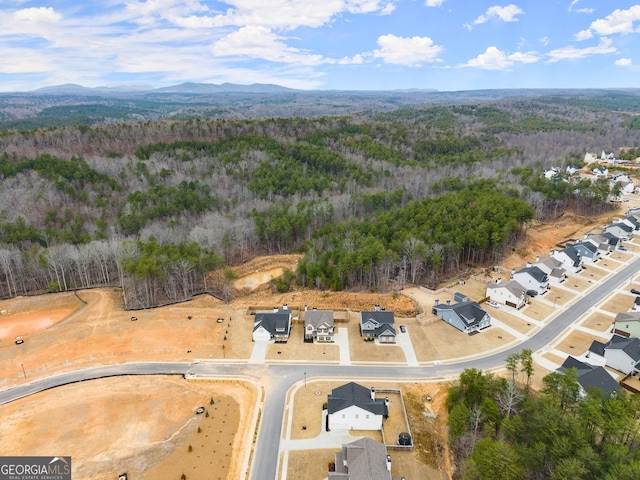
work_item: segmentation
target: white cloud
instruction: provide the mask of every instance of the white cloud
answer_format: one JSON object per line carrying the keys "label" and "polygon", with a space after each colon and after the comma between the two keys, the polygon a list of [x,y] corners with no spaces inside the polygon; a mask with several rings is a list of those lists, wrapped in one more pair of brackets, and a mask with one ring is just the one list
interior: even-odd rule
{"label": "white cloud", "polygon": [[568,10],[569,12],[584,13],[592,13],[596,10],[593,8],[578,8],[574,9],[574,5],[575,6],[581,1],[579,0],[572,0],[571,4],[569,5]]}
{"label": "white cloud", "polygon": [[425,5],[425,6],[430,7],[439,7],[443,5],[443,3],[447,0],[426,0]]}
{"label": "white cloud", "polygon": [[213,46],[213,53],[217,56],[229,56],[257,58],[273,62],[292,63],[307,65],[317,65],[324,62],[321,55],[306,54],[297,49],[287,46],[284,42],[285,38],[276,35],[270,29],[260,26],[243,27],[215,42]]}
{"label": "white cloud", "polygon": [[377,43],[382,48],[374,50],[373,55],[376,58],[381,58],[386,64],[396,64],[410,66],[418,66],[423,62],[428,62],[439,61],[438,56],[443,47],[434,44],[432,39],[428,37],[399,37],[392,34],[388,34],[379,37]]}
{"label": "white cloud", "polygon": [[518,21],[517,15],[525,14],[521,8],[514,4],[511,4],[504,7],[496,6],[489,7],[485,13],[474,20],[475,25],[483,24],[493,18],[498,18],[505,22],[514,22]]}
{"label": "white cloud", "polygon": [[544,46],[548,46],[551,42],[549,38],[549,37],[546,36],[539,39],[540,44]]}
{"label": "white cloud", "polygon": [[548,52],[547,56],[551,57],[549,61],[554,62],[567,59],[579,59],[595,55],[614,53],[618,50],[614,47],[613,48],[611,38],[603,37],[597,46],[583,48],[581,49],[573,47],[565,47]]}
{"label": "white cloud", "polygon": [[589,39],[595,34],[601,36],[606,36],[614,34],[627,34],[639,31],[634,28],[634,22],[640,21],[640,5],[635,5],[626,10],[618,9],[614,10],[611,14],[602,19],[598,19],[592,22],[589,28],[578,33],[575,37],[579,40]]}
{"label": "white cloud", "polygon": [[624,67],[632,65],[632,60],[629,58],[622,58],[620,59],[619,59],[614,62],[616,66],[622,66]]}
{"label": "white cloud", "polygon": [[540,60],[537,52],[517,52],[510,54],[508,54],[494,46],[489,46],[484,53],[479,55],[475,58],[470,60],[462,66],[478,68],[486,70],[506,70],[518,62],[521,63],[534,63]]}
{"label": "white cloud", "polygon": [[29,22],[42,23],[55,23],[61,20],[62,16],[51,7],[32,7],[34,8],[29,8],[18,10],[14,13],[14,17],[16,20]]}

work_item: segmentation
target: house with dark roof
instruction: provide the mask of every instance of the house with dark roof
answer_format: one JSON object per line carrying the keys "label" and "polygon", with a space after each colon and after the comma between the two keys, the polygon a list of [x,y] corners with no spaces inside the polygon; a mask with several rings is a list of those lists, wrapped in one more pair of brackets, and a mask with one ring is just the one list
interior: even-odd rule
{"label": "house with dark roof", "polygon": [[[618,313],[614,320],[614,333],[624,337],[629,337],[640,338],[640,312],[631,310],[631,311]],[[639,301],[640,297],[636,296],[635,301]]]}
{"label": "house with dark roof", "polygon": [[547,274],[539,268],[534,266],[531,266],[520,269],[512,274],[512,279],[519,283],[521,285],[527,290],[533,290],[540,294],[544,294],[549,288],[549,278]]}
{"label": "house with dark roof", "polygon": [[378,339],[380,343],[396,343],[396,332],[394,326],[394,313],[383,310],[376,304],[374,311],[361,311],[360,332],[363,339],[368,340]]}
{"label": "house with dark roof", "polygon": [[604,394],[610,394],[621,389],[618,383],[606,369],[601,366],[596,366],[582,362],[571,356],[569,356],[562,365],[558,371],[563,372],[571,368],[576,368],[578,375],[578,383],[580,384],[582,396],[585,396],[590,388],[599,388]]}
{"label": "house with dark roof", "polygon": [[633,236],[634,228],[625,223],[621,222],[616,222],[604,227],[604,232],[610,233],[614,235],[624,241],[629,241]]}
{"label": "house with dark roof", "polygon": [[583,261],[589,261],[593,263],[597,262],[601,257],[601,253],[598,247],[591,242],[582,241],[578,242],[574,242],[571,246],[578,251]]}
{"label": "house with dark roof", "polygon": [[449,300],[443,305],[437,300],[432,310],[434,314],[440,317],[444,321],[465,333],[475,333],[490,326],[491,322],[491,317],[476,301],[469,301],[452,304]]}
{"label": "house with dark roof", "polygon": [[254,319],[254,326],[252,336],[253,341],[268,341],[272,339],[283,343],[287,342],[290,335],[292,318],[291,311],[285,306],[280,310],[275,306],[273,312],[263,313],[256,313]]}
{"label": "house with dark roof", "polygon": [[633,228],[634,232],[640,230],[640,222],[635,216],[631,215],[627,215],[621,219],[620,222],[628,225]]}
{"label": "house with dark roof", "polygon": [[399,480],[404,477],[392,477],[391,473],[392,463],[391,458],[388,454],[385,445],[367,437],[365,437],[347,444],[343,444],[342,449],[335,454],[335,464],[334,471],[329,471],[327,480]]}
{"label": "house with dark roof", "polygon": [[582,258],[577,250],[570,246],[567,246],[561,250],[550,250],[550,256],[562,262],[564,268],[570,273],[577,273],[582,270],[583,262]]}
{"label": "house with dark roof", "polygon": [[561,261],[557,259],[552,257],[548,257],[542,260],[537,256],[536,262],[532,265],[538,268],[548,275],[550,284],[559,284],[564,282],[567,278],[566,271]]}
{"label": "house with dark roof", "polygon": [[368,389],[354,382],[350,382],[334,389],[328,396],[327,407],[327,430],[381,430],[383,421],[388,415],[389,402],[387,398],[376,398],[375,388]]}
{"label": "house with dark roof", "polygon": [[633,374],[638,372],[640,357],[640,339],[636,338],[629,338],[614,334],[610,341],[604,346],[604,355],[607,366],[626,374]]}
{"label": "house with dark roof", "polygon": [[486,292],[486,296],[492,300],[501,304],[513,307],[518,309],[523,307],[527,304],[528,298],[524,287],[514,280],[503,282],[499,279],[494,283],[487,284]]}
{"label": "house with dark roof", "polygon": [[[619,239],[613,235],[605,236],[604,234],[600,234],[586,233],[583,242],[593,244],[597,248],[600,253],[601,257],[609,254],[616,249]],[[610,237],[617,239],[614,243],[611,243],[611,239]]]}
{"label": "house with dark roof", "polygon": [[621,239],[610,232],[604,232],[600,235],[608,239],[609,245],[613,248],[611,249],[616,250],[621,244]]}
{"label": "house with dark roof", "polygon": [[334,312],[327,310],[319,310],[315,309],[305,311],[304,326],[304,340],[307,341],[313,342],[314,340],[320,342],[333,342],[334,328]]}

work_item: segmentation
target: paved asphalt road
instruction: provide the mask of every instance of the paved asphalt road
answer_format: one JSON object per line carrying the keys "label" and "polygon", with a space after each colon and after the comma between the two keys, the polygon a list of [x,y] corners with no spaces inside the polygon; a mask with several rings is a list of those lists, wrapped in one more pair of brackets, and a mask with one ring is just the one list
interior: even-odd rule
{"label": "paved asphalt road", "polygon": [[607,295],[634,275],[640,270],[640,257],[604,281],[588,294],[560,313],[555,319],[526,341],[504,351],[481,358],[421,367],[406,367],[375,365],[370,366],[306,365],[275,365],[256,366],[243,363],[205,363],[199,364],[147,362],[88,368],[35,381],[0,393],[0,405],[29,395],[65,384],[106,377],[123,375],[184,374],[188,373],[227,376],[246,376],[269,381],[263,383],[266,393],[251,474],[252,480],[263,480],[276,479],[286,394],[293,383],[304,379],[318,376],[346,378],[375,378],[418,379],[446,377],[458,374],[468,367],[486,370],[503,365],[507,356],[527,348],[534,352],[547,345],[584,313],[599,302]]}

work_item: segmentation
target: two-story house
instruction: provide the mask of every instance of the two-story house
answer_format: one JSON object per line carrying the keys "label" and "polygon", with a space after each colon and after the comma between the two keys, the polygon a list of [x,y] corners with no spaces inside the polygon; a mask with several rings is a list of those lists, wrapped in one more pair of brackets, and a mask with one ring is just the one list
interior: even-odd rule
{"label": "two-story house", "polygon": [[449,301],[442,305],[437,299],[432,310],[435,315],[439,316],[442,320],[463,332],[468,334],[477,332],[490,326],[491,324],[491,317],[476,301],[466,301],[453,304]]}
{"label": "two-story house", "polygon": [[333,342],[334,328],[334,312],[327,310],[318,310],[314,308],[310,310],[305,311],[304,327],[304,340],[308,342],[318,341],[319,342]]}
{"label": "two-story house", "polygon": [[291,321],[292,319],[291,312],[285,304],[281,310],[274,306],[274,312],[264,313],[256,313],[254,320],[254,326],[252,334],[253,341],[268,341],[272,339],[278,342],[287,342],[289,338],[291,329]]}
{"label": "two-story house", "polygon": [[327,430],[382,430],[383,420],[388,416],[389,402],[387,398],[376,398],[374,387],[369,389],[354,382],[350,382],[332,390],[328,396],[327,405]]}
{"label": "two-story house", "polygon": [[544,294],[549,288],[549,278],[547,274],[538,267],[534,266],[531,266],[520,269],[512,274],[512,279],[517,282],[525,288],[525,290],[532,290],[539,294]]}
{"label": "two-story house", "polygon": [[396,343],[396,333],[394,325],[394,316],[393,312],[389,312],[382,309],[376,304],[374,311],[361,311],[360,332],[363,339],[368,340],[378,339],[380,343]]}
{"label": "two-story house", "polygon": [[488,283],[486,290],[486,296],[492,300],[501,304],[513,307],[519,309],[525,306],[528,301],[528,297],[526,294],[526,289],[515,280],[511,280],[506,282],[502,282],[498,279],[495,283]]}

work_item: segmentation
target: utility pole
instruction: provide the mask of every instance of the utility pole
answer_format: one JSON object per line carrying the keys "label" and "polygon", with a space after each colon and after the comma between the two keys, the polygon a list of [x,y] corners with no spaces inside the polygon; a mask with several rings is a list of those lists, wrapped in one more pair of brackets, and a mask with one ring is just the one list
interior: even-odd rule
{"label": "utility pole", "polygon": [[25,380],[27,378],[25,370],[23,365],[21,362],[21,366]]}

